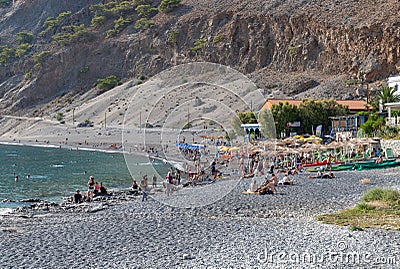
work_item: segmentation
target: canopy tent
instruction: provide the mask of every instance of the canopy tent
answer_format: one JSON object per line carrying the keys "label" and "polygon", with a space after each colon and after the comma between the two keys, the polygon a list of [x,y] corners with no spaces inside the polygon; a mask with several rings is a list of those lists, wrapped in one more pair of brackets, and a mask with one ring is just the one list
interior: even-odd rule
{"label": "canopy tent", "polygon": [[204,145],[198,144],[189,144],[183,143],[179,143],[175,145],[179,147],[179,148],[190,149],[200,149],[205,147]]}

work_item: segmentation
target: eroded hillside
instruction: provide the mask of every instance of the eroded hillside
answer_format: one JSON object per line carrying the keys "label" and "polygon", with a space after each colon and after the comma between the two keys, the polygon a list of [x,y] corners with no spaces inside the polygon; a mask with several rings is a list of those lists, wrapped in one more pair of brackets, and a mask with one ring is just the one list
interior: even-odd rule
{"label": "eroded hillside", "polygon": [[[366,94],[362,82],[374,84],[400,71],[400,20],[399,16],[400,6],[397,0],[355,1],[270,1],[186,0],[165,9],[159,8],[162,1],[105,1],[97,0],[76,2],[53,0],[16,0],[14,4],[0,9],[0,56],[0,87],[1,109],[6,112],[21,110],[41,111],[46,103],[51,110],[64,103],[53,101],[61,96],[70,103],[89,91],[94,96],[100,92],[95,87],[99,79],[112,75],[116,76],[120,82],[136,79],[144,80],[171,66],[194,61],[208,61],[230,66],[249,76],[263,91],[266,97],[310,97],[365,98]],[[31,33],[31,40],[21,41],[21,33]]]}

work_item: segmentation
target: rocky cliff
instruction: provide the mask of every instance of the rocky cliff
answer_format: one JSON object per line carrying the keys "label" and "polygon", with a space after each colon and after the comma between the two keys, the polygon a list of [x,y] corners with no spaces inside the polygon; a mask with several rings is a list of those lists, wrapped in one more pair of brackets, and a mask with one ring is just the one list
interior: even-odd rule
{"label": "rocky cliff", "polygon": [[[184,0],[166,12],[158,10],[161,1],[148,1],[152,13],[141,15],[137,7],[146,1],[110,1],[95,0],[74,2],[57,0],[16,0],[11,4],[0,9],[0,55],[7,54],[7,49],[15,50],[21,42],[19,33],[26,32],[33,34],[28,52],[0,59],[0,103],[3,113],[13,111],[38,111],[58,98],[73,100],[88,92],[96,95],[96,84],[98,79],[114,75],[122,82],[138,78],[145,79],[171,66],[194,61],[209,61],[230,66],[249,76],[264,92],[266,97],[309,97],[366,98],[365,84],[376,85],[390,75],[399,73],[400,67],[400,6],[398,0],[334,1],[329,0],[309,1],[298,0],[284,1],[206,0],[202,1]],[[92,19],[100,14],[93,9],[93,5],[115,7],[114,2],[125,7],[119,9],[116,17],[111,16],[94,25]],[[54,38],[61,34],[74,34],[78,31],[67,27],[83,25],[83,33],[88,35],[64,43]],[[55,20],[55,26],[50,29],[46,28]]]}

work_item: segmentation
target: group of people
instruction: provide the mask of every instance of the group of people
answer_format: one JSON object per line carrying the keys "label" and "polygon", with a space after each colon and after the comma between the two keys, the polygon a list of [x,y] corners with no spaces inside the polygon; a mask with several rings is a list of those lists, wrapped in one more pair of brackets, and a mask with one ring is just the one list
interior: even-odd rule
{"label": "group of people", "polygon": [[294,174],[292,170],[287,170],[281,180],[280,181],[276,175],[277,174],[272,173],[270,178],[268,178],[268,174],[265,178],[265,180],[259,187],[255,178],[253,180],[250,185],[250,190],[249,188],[248,192],[264,195],[265,194],[274,194],[277,192],[276,187],[279,185],[293,185],[294,181],[293,177],[295,173]]}
{"label": "group of people", "polygon": [[[146,173],[142,178],[140,182],[140,185],[137,184],[136,180],[133,180],[133,182],[129,190],[131,194],[138,195],[139,193],[139,191],[141,191],[142,197],[142,202],[148,199],[148,193],[150,190],[149,184],[148,181],[148,177]],[[156,188],[157,184],[157,177],[154,173],[153,175],[152,180],[152,187],[155,188]]]}
{"label": "group of people", "polygon": [[100,184],[96,181],[95,181],[93,176],[90,176],[89,180],[87,183],[87,187],[88,187],[86,195],[82,195],[79,189],[77,190],[76,191],[73,197],[73,202],[76,203],[80,203],[85,201],[87,202],[91,202],[95,196],[102,195],[108,195],[107,190],[105,186],[104,186],[102,182],[100,182]]}

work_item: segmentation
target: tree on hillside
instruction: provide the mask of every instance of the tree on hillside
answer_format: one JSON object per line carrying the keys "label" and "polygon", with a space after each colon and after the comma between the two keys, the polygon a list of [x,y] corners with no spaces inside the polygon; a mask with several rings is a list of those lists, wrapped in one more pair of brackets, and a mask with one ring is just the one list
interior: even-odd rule
{"label": "tree on hillside", "polygon": [[117,86],[119,82],[119,81],[116,76],[112,75],[110,75],[105,78],[99,79],[97,80],[98,84],[97,87],[102,90],[103,90],[102,92],[108,91],[109,90]]}
{"label": "tree on hillside", "polygon": [[172,11],[172,9],[178,6],[180,6],[179,5],[181,1],[179,0],[162,0],[158,8],[160,12],[168,12]]}

